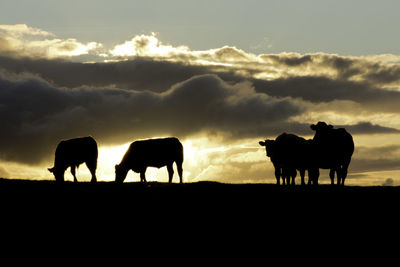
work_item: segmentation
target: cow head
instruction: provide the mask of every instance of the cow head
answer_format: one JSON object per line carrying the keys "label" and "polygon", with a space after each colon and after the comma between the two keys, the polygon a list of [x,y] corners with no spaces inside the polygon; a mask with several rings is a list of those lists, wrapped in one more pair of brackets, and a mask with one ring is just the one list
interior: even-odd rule
{"label": "cow head", "polygon": [[53,167],[52,168],[48,168],[49,172],[53,173],[57,182],[63,182],[64,180],[64,175],[65,169]]}
{"label": "cow head", "polygon": [[275,150],[275,141],[273,140],[267,140],[263,141],[260,141],[259,143],[261,146],[265,146],[266,150],[266,155],[269,157],[273,157]]}
{"label": "cow head", "polygon": [[324,122],[321,122],[321,121],[316,124],[310,125],[310,128],[315,131],[317,132],[320,131],[326,131],[334,128],[333,127],[332,125],[328,125]]}
{"label": "cow head", "polygon": [[332,125],[329,125],[324,122],[319,122],[315,125],[310,125],[310,128],[315,131],[315,134],[313,140],[318,142],[322,142],[322,140],[329,138],[330,134],[331,135],[333,127]]}
{"label": "cow head", "polygon": [[125,179],[127,175],[128,171],[129,170],[125,168],[120,164],[118,165],[119,164],[115,165],[115,182],[118,183],[122,183]]}

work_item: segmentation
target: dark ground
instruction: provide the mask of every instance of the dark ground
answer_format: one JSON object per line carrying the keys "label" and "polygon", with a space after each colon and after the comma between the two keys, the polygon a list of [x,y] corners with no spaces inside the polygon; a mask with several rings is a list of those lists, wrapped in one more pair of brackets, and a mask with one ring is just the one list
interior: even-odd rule
{"label": "dark ground", "polygon": [[[390,244],[397,244],[397,232],[399,228],[400,187],[313,186],[280,187],[272,184],[225,184],[214,182],[187,183],[183,184],[151,183],[146,184],[136,183],[115,184],[111,182],[58,184],[54,181],[37,181],[0,179],[1,226],[0,231],[3,237],[9,234],[16,250],[27,242],[31,242],[29,248],[36,246],[37,242],[44,240],[48,248],[57,249],[59,244],[74,244],[67,247],[71,253],[78,248],[83,252],[91,246],[119,250],[121,246],[128,249],[135,245],[139,245],[146,249],[162,249],[192,251],[196,246],[198,258],[209,254],[211,250],[218,254],[226,247],[261,251],[258,255],[264,260],[274,254],[268,247],[273,248],[282,253],[300,251],[303,256],[311,257],[318,251],[329,255],[351,253],[361,246],[375,249]],[[236,253],[228,255],[232,260]]]}
{"label": "dark ground", "polygon": [[70,210],[80,213],[95,212],[125,214],[132,213],[173,212],[189,214],[213,214],[217,216],[223,213],[234,215],[249,214],[255,216],[260,216],[290,214],[307,214],[311,216],[318,214],[325,214],[354,216],[358,213],[362,215],[390,215],[390,212],[398,212],[400,201],[400,187],[369,187],[347,186],[342,187],[326,185],[314,186],[279,186],[271,184],[225,184],[214,182],[204,182],[177,184],[151,182],[146,184],[132,183],[116,184],[112,182],[100,182],[93,184],[85,182],[78,183],[68,182],[59,185],[54,181],[43,181],[0,179],[0,197],[2,206],[6,209],[51,212],[64,214]]}

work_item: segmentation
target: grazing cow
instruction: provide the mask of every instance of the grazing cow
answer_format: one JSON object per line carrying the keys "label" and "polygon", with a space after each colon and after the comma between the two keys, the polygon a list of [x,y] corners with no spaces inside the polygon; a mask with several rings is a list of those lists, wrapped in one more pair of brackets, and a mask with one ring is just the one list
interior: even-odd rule
{"label": "grazing cow", "polygon": [[61,141],[58,145],[56,149],[55,156],[54,167],[47,169],[53,173],[57,182],[64,182],[64,174],[65,170],[69,167],[74,178],[74,182],[78,182],[75,174],[75,170],[80,164],[85,163],[89,170],[92,176],[91,182],[95,182],[97,181],[95,172],[97,167],[98,149],[96,141],[92,137],[88,137],[76,138],[68,140]]}
{"label": "grazing cow", "polygon": [[313,146],[311,141],[292,134],[283,133],[274,140],[259,141],[259,144],[266,147],[267,156],[270,157],[275,169],[275,175],[278,186],[280,183],[280,177],[282,177],[283,185],[285,184],[285,178],[288,185],[290,182],[290,178],[292,178],[291,184],[295,185],[296,170],[300,170],[301,184],[304,185],[305,170],[308,170],[309,178],[308,184],[312,182],[317,185],[318,181],[319,171],[314,164],[313,153]]}
{"label": "grazing cow", "polygon": [[141,182],[146,182],[145,174],[147,167],[155,167],[159,168],[167,166],[169,177],[169,183],[172,183],[173,173],[173,163],[176,163],[181,184],[183,182],[182,173],[182,165],[184,157],[183,152],[183,146],[177,138],[165,138],[163,139],[153,139],[136,141],[132,143],[119,164],[115,165],[115,181],[119,183],[123,182],[129,170],[132,170],[137,173],[140,173]]}
{"label": "grazing cow", "polygon": [[344,185],[352,155],[354,151],[354,144],[352,136],[344,128],[334,129],[332,125],[328,125],[324,122],[319,122],[315,125],[310,125],[311,129],[315,131],[315,135],[313,139],[316,149],[316,154],[318,161],[318,167],[325,169],[330,169],[331,184],[334,184],[335,171],[337,176],[337,185]]}

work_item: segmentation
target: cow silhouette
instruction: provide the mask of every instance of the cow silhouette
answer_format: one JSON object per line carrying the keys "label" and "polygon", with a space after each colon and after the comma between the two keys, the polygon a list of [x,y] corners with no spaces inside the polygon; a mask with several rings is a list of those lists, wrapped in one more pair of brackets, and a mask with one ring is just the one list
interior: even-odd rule
{"label": "cow silhouette", "polygon": [[275,176],[279,186],[281,176],[283,185],[288,184],[289,186],[291,178],[291,184],[294,185],[297,172],[296,170],[299,170],[301,178],[301,184],[305,185],[305,172],[307,169],[309,178],[308,183],[318,184],[319,170],[315,164],[314,153],[314,147],[313,142],[293,134],[283,133],[274,140],[267,140],[258,142],[261,146],[265,146],[267,156],[270,157],[275,169]]}
{"label": "cow silhouette", "polygon": [[175,161],[181,184],[183,181],[182,173],[183,171],[182,166],[184,158],[183,151],[183,147],[180,141],[177,138],[172,137],[168,138],[156,139],[141,140],[133,142],[130,146],[119,164],[115,165],[115,182],[122,183],[125,179],[129,170],[132,170],[137,173],[140,173],[141,182],[146,182],[145,172],[148,167],[155,167],[159,168],[167,166],[169,178],[169,182],[171,184],[174,172],[173,169],[173,164]]}
{"label": "cow silhouette", "polygon": [[326,169],[330,169],[329,175],[331,180],[331,184],[334,184],[335,171],[336,172],[338,185],[344,185],[352,155],[354,151],[354,144],[352,136],[344,128],[334,129],[332,125],[328,125],[324,122],[319,122],[315,125],[310,125],[310,128],[315,131],[315,135],[313,139],[316,149],[317,163],[320,168]]}
{"label": "cow silhouette", "polygon": [[57,182],[63,182],[65,170],[69,167],[74,179],[74,182],[78,182],[75,174],[75,170],[80,164],[85,163],[91,174],[92,175],[91,182],[97,182],[96,174],[98,151],[97,142],[90,136],[88,137],[76,138],[68,140],[64,140],[59,143],[56,149],[55,154],[54,166],[52,168],[48,168],[49,171],[53,173]]}

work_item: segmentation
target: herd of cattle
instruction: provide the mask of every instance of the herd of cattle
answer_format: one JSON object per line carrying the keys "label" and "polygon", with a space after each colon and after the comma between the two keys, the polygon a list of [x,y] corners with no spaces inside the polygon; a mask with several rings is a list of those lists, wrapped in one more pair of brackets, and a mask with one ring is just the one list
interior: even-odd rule
{"label": "herd of cattle", "polygon": [[311,129],[315,131],[314,139],[307,140],[296,135],[283,133],[274,140],[267,140],[258,142],[261,146],[265,146],[267,155],[271,160],[275,168],[275,175],[278,185],[281,177],[283,184],[289,184],[291,179],[291,184],[295,184],[295,179],[298,169],[301,177],[301,185],[305,184],[304,178],[306,169],[308,172],[308,184],[318,184],[319,173],[319,169],[330,169],[331,184],[334,184],[334,178],[336,173],[338,185],[344,185],[352,155],[354,151],[354,144],[352,136],[343,128],[334,129],[332,125],[328,125],[324,122],[319,122],[315,125],[310,125]]}
{"label": "herd of cattle", "polygon": [[[301,178],[301,184],[304,185],[305,171],[308,171],[308,184],[318,184],[319,169],[330,169],[331,184],[334,184],[335,172],[337,177],[337,184],[343,186],[354,149],[353,137],[343,128],[334,129],[332,125],[328,125],[324,122],[319,122],[315,125],[311,125],[311,129],[315,131],[314,139],[308,140],[295,135],[283,133],[274,140],[259,141],[259,145],[266,147],[266,154],[271,160],[275,169],[275,175],[278,185],[282,179],[282,185],[295,184],[295,178],[299,170]],[[146,182],[145,172],[148,167],[155,167],[160,168],[166,166],[168,171],[170,184],[173,177],[173,163],[176,162],[180,183],[183,183],[182,168],[184,157],[182,143],[176,138],[162,138],[136,141],[132,143],[119,164],[115,165],[115,182],[122,183],[125,179],[129,170],[140,173],[141,182]],[[56,148],[54,166],[48,170],[53,173],[57,182],[63,182],[65,170],[69,167],[76,183],[75,169],[84,162],[92,175],[91,182],[97,182],[96,174],[98,151],[97,143],[91,136],[61,141]]]}

